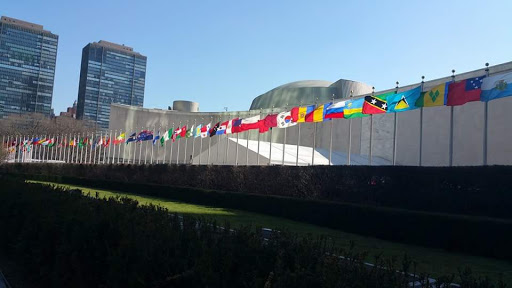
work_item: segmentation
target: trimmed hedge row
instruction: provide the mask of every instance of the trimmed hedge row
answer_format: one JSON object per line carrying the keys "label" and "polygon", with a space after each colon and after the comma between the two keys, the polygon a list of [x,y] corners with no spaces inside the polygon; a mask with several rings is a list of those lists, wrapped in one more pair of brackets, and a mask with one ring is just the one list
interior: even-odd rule
{"label": "trimmed hedge row", "polygon": [[271,215],[328,227],[358,234],[399,242],[437,248],[441,248],[452,251],[504,259],[512,259],[512,220],[411,211],[402,209],[386,208],[354,204],[262,195],[205,190],[181,187],[173,187],[135,183],[121,182],[60,176],[33,175],[24,177],[36,180],[64,183],[154,196],[192,203],[237,209]]}
{"label": "trimmed hedge row", "polygon": [[[372,268],[364,265],[362,260],[365,255],[335,250],[322,239],[301,238],[286,232],[275,233],[267,240],[263,239],[259,231],[248,227],[233,230],[221,229],[212,221],[188,217],[181,218],[155,206],[138,206],[136,201],[126,198],[95,199],[45,186],[8,180],[4,177],[0,194],[0,254],[7,257],[23,269],[27,282],[39,287],[255,287],[408,287],[407,269],[412,266],[410,259],[404,259],[401,263],[391,260],[379,259]],[[477,280],[471,275],[460,273],[460,283],[469,283],[467,287],[491,288],[496,286],[485,280]],[[442,277],[439,284],[452,282],[453,278]],[[346,255],[344,260],[335,255]],[[398,268],[405,273],[396,273]]]}
{"label": "trimmed hedge row", "polygon": [[389,166],[312,166],[308,167],[270,166],[214,166],[180,165],[92,165],[16,163],[7,165],[0,165],[0,173],[56,175],[127,182],[189,187],[265,195],[285,196],[304,199],[323,200],[407,209],[465,215],[494,217],[512,219],[512,183],[505,175],[512,175],[512,166],[451,167],[411,167]]}

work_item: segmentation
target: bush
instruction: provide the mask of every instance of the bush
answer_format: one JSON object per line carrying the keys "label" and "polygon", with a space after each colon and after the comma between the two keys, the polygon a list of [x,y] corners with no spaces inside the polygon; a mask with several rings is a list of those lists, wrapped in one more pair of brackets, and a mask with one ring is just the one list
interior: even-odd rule
{"label": "bush", "polygon": [[44,175],[31,176],[31,179],[79,185],[138,194],[154,196],[187,202],[218,207],[237,209],[276,216],[327,227],[358,234],[387,240],[436,248],[440,248],[452,251],[503,259],[512,259],[512,220],[487,218],[412,211],[400,209],[369,206],[345,203],[310,200],[293,198],[218,191],[135,183],[85,179],[60,176],[53,177]]}
{"label": "bush", "polygon": [[[230,231],[228,223],[223,230],[214,222],[201,218],[179,217],[155,206],[138,206],[136,201],[125,198],[96,199],[45,186],[3,179],[3,188],[0,194],[0,230],[4,233],[0,240],[0,252],[22,267],[29,283],[36,283],[38,287],[406,287],[411,279],[406,276],[411,262],[405,257],[401,264],[395,260],[378,259],[373,267],[363,264],[363,254],[355,254],[350,251],[337,251],[324,239],[300,238],[285,231],[273,234],[268,240],[263,239],[259,230],[246,227]],[[490,283],[476,280],[465,272],[464,276],[470,287],[495,287]],[[396,272],[400,268],[404,273]]]}

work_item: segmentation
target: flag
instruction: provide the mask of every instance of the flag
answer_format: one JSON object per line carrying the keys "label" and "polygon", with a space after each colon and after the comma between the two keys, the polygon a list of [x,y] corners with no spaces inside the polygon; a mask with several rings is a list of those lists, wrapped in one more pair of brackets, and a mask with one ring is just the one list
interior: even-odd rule
{"label": "flag", "polygon": [[277,127],[280,128],[284,128],[296,125],[296,123],[292,121],[291,111],[287,111],[286,112],[282,112],[277,115]]}
{"label": "flag", "polygon": [[264,126],[268,128],[277,127],[277,118],[278,114],[269,114],[271,115],[267,115],[263,120],[263,122]]}
{"label": "flag", "polygon": [[201,138],[205,138],[209,136],[209,134],[211,123],[207,124],[206,126],[202,126],[201,129]]}
{"label": "flag", "polygon": [[161,146],[164,146],[164,142],[165,142],[172,138],[173,132],[173,128],[172,128],[168,130],[164,133],[160,139]]}
{"label": "flag", "polygon": [[421,86],[417,86],[417,87],[409,90],[392,95],[388,97],[388,103],[389,107],[387,113],[402,112],[416,109],[421,107],[416,106],[415,104],[421,95]]}
{"label": "flag", "polygon": [[253,129],[259,129],[259,125],[260,115],[258,115],[251,117],[242,119],[240,126],[241,126],[241,132]]}
{"label": "flag", "polygon": [[194,125],[192,125],[190,129],[189,127],[189,131],[188,129],[186,133],[186,138],[189,138],[193,136],[194,129]]}
{"label": "flag", "polygon": [[429,107],[442,106],[446,105],[447,96],[448,92],[448,86],[449,82],[447,82],[434,87],[428,91],[422,92],[415,104],[418,107]]}
{"label": "flag", "polygon": [[315,105],[308,105],[310,106],[299,107],[295,107],[291,109],[291,114],[293,123],[294,122],[299,122],[297,123],[305,122],[306,115],[314,111]]}
{"label": "flag", "polygon": [[230,134],[234,133],[233,130],[233,123],[239,119],[237,118],[233,119],[230,119],[227,124],[226,129],[226,134]]}
{"label": "flag", "polygon": [[373,95],[364,97],[364,101],[362,109],[362,113],[365,114],[378,114],[387,113],[388,109],[388,96],[389,96],[395,93],[393,92],[390,92],[386,93],[374,96]]}
{"label": "flag", "polygon": [[324,118],[326,119],[339,118],[344,118],[344,114],[343,112],[347,101],[341,101],[336,103],[335,103],[327,107],[326,110]]}
{"label": "flag", "polygon": [[488,101],[509,96],[512,96],[512,72],[508,72],[510,73],[506,73],[488,77],[484,79],[481,87],[482,91],[481,97],[481,101]]}
{"label": "flag", "polygon": [[219,126],[215,134],[217,135],[221,135],[226,134],[226,130],[228,123],[228,121],[224,121],[226,122],[222,122]]}
{"label": "flag", "polygon": [[369,115],[367,115],[362,113],[362,107],[365,99],[363,98],[358,98],[360,99],[348,100],[344,109],[344,118],[348,119],[352,118],[365,117]]}
{"label": "flag", "polygon": [[139,133],[137,136],[137,142],[144,141],[152,140],[153,138],[153,132],[148,130],[144,130],[140,132]]}
{"label": "flag", "polygon": [[110,144],[110,140],[111,140],[109,136],[107,140],[107,137],[105,137],[104,144],[103,145],[104,147],[108,147]]}
{"label": "flag", "polygon": [[480,100],[481,91],[481,87],[483,80],[486,76],[478,76],[480,77],[470,78],[462,81],[449,83],[447,98],[446,106],[453,106],[462,105],[468,102],[476,101]]}
{"label": "flag", "polygon": [[126,144],[130,143],[131,142],[136,141],[136,132],[132,133],[126,140]]}
{"label": "flag", "polygon": [[178,138],[184,138],[186,137],[187,129],[186,125],[182,127],[181,131],[179,136],[181,136]]}
{"label": "flag", "polygon": [[175,140],[181,138],[181,134],[182,128],[181,129],[178,125],[178,128],[174,130],[174,132],[171,137],[172,141],[175,142]]}
{"label": "flag", "polygon": [[215,135],[216,135],[216,133],[220,125],[220,122],[218,122],[209,130],[209,134],[211,138],[212,137]]}
{"label": "flag", "polygon": [[114,141],[114,145],[117,145],[123,142],[124,142],[125,137],[125,133],[121,133],[119,136],[118,135]]}
{"label": "flag", "polygon": [[200,137],[201,135],[202,124],[201,124],[197,125],[197,126],[194,132],[194,138]]}
{"label": "flag", "polygon": [[310,113],[305,116],[305,122],[320,122],[324,121],[324,118],[326,110],[325,108],[333,103],[331,102],[320,105],[320,106],[317,107]]}
{"label": "flag", "polygon": [[160,133],[158,130],[157,134],[153,139],[152,144],[155,145],[155,144],[160,138]]}

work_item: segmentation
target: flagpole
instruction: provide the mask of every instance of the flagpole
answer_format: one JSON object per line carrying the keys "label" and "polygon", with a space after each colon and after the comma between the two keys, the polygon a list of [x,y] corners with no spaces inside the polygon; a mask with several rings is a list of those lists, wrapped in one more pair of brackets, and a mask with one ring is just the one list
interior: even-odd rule
{"label": "flagpole", "polygon": [[[211,137],[212,139],[211,135],[208,135],[209,134],[209,130],[208,128],[208,132],[207,134],[209,137],[208,136],[209,140],[208,145],[208,150],[207,165],[211,164],[210,163],[210,155],[211,141]],[[213,117],[211,117],[211,123],[213,123]]]}
{"label": "flagpole", "polygon": [[[134,147],[133,150],[132,164],[135,165],[136,150],[137,146],[137,137],[138,133],[136,132],[134,133],[136,133],[135,137],[135,141],[132,142]],[[141,132],[143,128],[142,126],[141,130]]]}
{"label": "flagpole", "polygon": [[109,146],[108,140],[109,142],[110,138],[110,135],[107,141],[107,134],[108,136],[111,132],[108,133],[106,132],[104,137],[102,145],[103,147],[103,155],[102,164],[105,164],[105,160],[107,159],[107,165],[108,163],[108,158],[110,158],[106,155],[107,147],[107,142]]}
{"label": "flagpole", "polygon": [[[143,141],[145,142],[145,149],[144,164],[145,165],[147,164],[147,160],[148,148],[148,144],[149,146],[148,141],[150,140]],[[151,131],[154,139],[155,135],[154,137],[154,131]]]}
{"label": "flagpole", "polygon": [[[139,140],[141,141],[138,140],[140,146],[139,147],[139,154],[138,165],[140,165],[142,161],[142,147],[143,141]],[[144,127],[141,128],[141,134],[143,130],[144,132]]]}
{"label": "flagpole", "polygon": [[[483,150],[483,164],[484,166],[488,165],[488,160],[487,162],[488,154],[488,148],[487,150],[488,142],[488,101],[485,101],[484,104],[485,105],[484,110],[484,131]],[[487,77],[489,77],[489,63],[485,63],[486,69],[485,68],[486,76]]]}
{"label": "flagpole", "polygon": [[[53,160],[53,150],[52,148],[50,152],[49,150],[50,158],[49,160]],[[55,134],[54,137],[51,138],[52,142],[52,143],[49,144],[49,145],[53,143],[53,138],[54,140]],[[18,159],[20,163],[21,161],[20,157],[19,156]],[[21,135],[20,137],[20,142],[21,140]],[[21,147],[23,146],[18,146]]]}
{"label": "flagpole", "polygon": [[[225,156],[223,160],[224,164],[228,163],[227,162],[228,151],[229,145],[229,141],[228,137],[229,139],[227,132],[227,124],[224,131],[224,132],[226,136],[226,151]],[[229,124],[229,120],[230,116],[228,113],[227,117],[228,115],[228,126]]]}
{"label": "flagpole", "polygon": [[[124,151],[127,149],[125,148],[128,147],[128,156],[125,163],[130,164],[132,156],[131,158],[131,150],[132,152],[131,146],[129,147],[127,146],[129,143],[133,143],[135,141],[130,141],[132,142],[125,142],[125,146]],[[123,161],[123,165],[125,161],[125,160],[124,158]],[[136,129],[135,127],[135,131],[137,131]],[[135,134],[136,136],[136,132],[134,132]],[[130,135],[132,135],[131,133]]]}
{"label": "flagpole", "polygon": [[[194,119],[194,129],[196,129],[195,131],[192,131],[192,160],[190,164],[193,164],[194,162],[194,154],[195,150],[194,143],[196,139],[196,133],[194,132],[197,132],[197,119]],[[201,133],[199,133],[199,136],[201,136]],[[200,130],[199,132],[201,132]]]}
{"label": "flagpole", "polygon": [[[201,160],[202,156],[201,158],[202,150],[202,144],[203,140],[201,139],[203,139],[202,135],[202,131],[199,132],[201,132],[200,135],[200,150],[198,160],[198,164],[201,165]],[[204,118],[201,118],[201,122],[203,123],[204,126]]]}
{"label": "flagpole", "polygon": [[[393,161],[392,163],[394,167],[396,164],[396,160],[397,142],[397,114],[395,111],[394,116],[394,127],[393,146]],[[395,94],[399,93],[398,92],[399,85],[399,81],[396,81],[396,87]]]}
{"label": "flagpole", "polygon": [[[331,118],[330,134],[329,151],[329,165],[332,165],[332,147],[333,133],[334,119]],[[334,103],[334,97],[335,95],[333,94],[331,105],[335,104]],[[323,108],[326,109],[326,107]]]}
{"label": "flagpole", "polygon": [[[220,160],[219,152],[220,140],[220,136],[217,138],[215,139],[219,139],[217,141],[217,154],[216,159],[217,165],[220,165],[220,161],[219,158]],[[220,128],[221,118],[219,114],[219,127],[217,128]]]}
{"label": "flagpole", "polygon": [[[63,143],[65,143],[65,134],[61,135],[60,147],[59,154],[59,161],[63,161],[63,157],[62,157],[64,145]],[[32,151],[31,152],[32,154]]]}
{"label": "flagpole", "polygon": [[[298,166],[299,155],[300,139],[300,131],[301,133],[300,128],[301,124],[298,122],[297,121],[298,131],[297,143],[296,160],[296,166]],[[302,102],[300,102],[299,107],[299,111],[301,106],[302,106]]]}
{"label": "flagpole", "polygon": [[84,150],[83,152],[84,148],[84,137],[82,140],[82,146],[79,148],[81,149],[80,154],[80,163],[83,164],[83,158]]}
{"label": "flagpole", "polygon": [[154,133],[156,130],[156,126],[154,126],[153,132],[153,139],[151,149],[152,147],[151,151],[150,162],[151,166],[153,163],[154,145],[154,143],[156,143],[155,137],[157,136]]}
{"label": "flagpole", "polygon": [[[110,164],[109,160],[110,158],[111,146],[113,145],[112,142],[111,138],[112,134],[112,130],[110,130],[109,134],[109,138],[106,144],[108,145],[108,154],[106,158],[106,164]],[[105,164],[105,159],[104,162]]]}
{"label": "flagpole", "polygon": [[[101,147],[103,144],[103,131],[100,131],[100,135],[99,140],[100,141],[96,142],[95,157],[94,156],[95,160],[95,164],[100,164],[101,154]],[[101,144],[99,146],[98,144],[101,140]],[[97,154],[96,152],[97,150]]]}
{"label": "flagpole", "polygon": [[[159,162],[159,150],[161,145],[158,145],[161,143],[157,143],[157,147],[156,164],[160,163]],[[162,130],[162,126],[160,125],[159,124],[159,128],[158,132],[159,136],[158,142],[161,142],[162,138],[163,140],[161,133],[160,135],[160,130]]]}
{"label": "flagpole", "polygon": [[182,163],[187,164],[187,152],[188,136],[187,138],[188,134],[188,133],[189,132],[186,130],[190,128],[189,125],[189,120],[187,120],[187,129],[186,128],[185,131],[185,140],[184,157],[184,162]]}
{"label": "flagpole", "polygon": [[[347,163],[347,165],[351,165],[351,149],[352,131],[352,118],[350,118],[349,121],[349,131],[348,146]],[[353,96],[353,90],[351,90],[350,98],[354,97]]]}
{"label": "flagpole", "polygon": [[[179,157],[180,143],[179,139],[181,139],[182,129],[183,131],[181,124],[183,123],[180,121],[179,127],[181,127],[180,130],[180,137],[181,138],[177,139],[177,149],[176,162],[177,166],[179,163]],[[175,137],[177,138],[177,136]]]}
{"label": "flagpole", "polygon": [[116,144],[115,144],[117,140],[117,130],[115,130],[114,133],[114,142],[110,141],[109,145],[114,145],[113,147],[113,151],[112,155],[111,164],[114,164],[115,162],[115,158]]}
{"label": "flagpole", "polygon": [[[368,160],[369,166],[372,166],[372,161],[373,161],[372,157],[373,151],[373,114],[370,114],[370,128],[369,147],[369,158]],[[374,96],[375,92],[375,87],[372,87],[372,96]]]}
{"label": "flagpole", "polygon": [[172,156],[173,148],[173,144],[176,139],[174,136],[175,132],[176,131],[174,121],[173,123],[173,131],[171,136],[170,151],[169,164],[172,164]]}
{"label": "flagpole", "polygon": [[[316,144],[316,140],[317,126],[317,122],[315,122],[314,125],[314,131],[312,149],[312,161],[311,165],[314,165],[314,160]],[[313,111],[319,106],[317,104],[318,102],[318,98],[316,98],[315,105],[315,109]],[[313,116],[313,120],[314,122],[314,118]],[[315,112],[311,112],[313,113]]]}
{"label": "flagpole", "polygon": [[[270,138],[269,145],[270,143],[269,148],[269,161],[268,165],[271,165],[272,153],[272,138],[273,134],[272,127],[270,129]],[[272,105],[271,114],[273,114],[274,109],[274,105],[273,107]]]}
{"label": "flagpole", "polygon": [[[449,166],[451,167],[453,164],[453,139],[454,119],[454,106],[451,106],[450,109],[450,133],[449,152]],[[452,69],[452,82],[455,82],[455,69]]]}
{"label": "flagpole", "polygon": [[[285,157],[286,141],[287,132],[287,128],[286,126],[283,128],[284,132],[283,146],[282,161],[282,166],[284,166]],[[288,109],[288,102],[285,107],[285,111],[289,110]]]}
{"label": "flagpole", "polygon": [[[124,139],[120,139],[121,142],[120,142],[117,144],[119,148],[118,149],[117,158],[117,162],[115,163],[120,164],[121,149],[123,146],[123,153],[124,151],[124,146],[121,144],[124,144]],[[120,132],[119,137],[121,138],[122,131],[120,128]],[[124,132],[125,134],[125,139],[126,137],[126,131]],[[124,153],[123,155],[123,163],[124,161]]]}
{"label": "flagpole", "polygon": [[[237,142],[236,149],[235,162],[235,166],[238,166],[238,162],[239,146],[239,132],[236,132],[236,144]],[[240,120],[240,113],[238,113],[238,120]],[[232,124],[232,129],[233,127],[233,122]],[[240,124],[241,126],[241,123]]]}
{"label": "flagpole", "polygon": [[[422,153],[423,149],[422,145],[423,137],[423,107],[424,109],[423,105],[420,109],[420,130],[419,149],[419,165],[421,168],[422,164]],[[424,80],[425,76],[422,76],[421,87],[421,92],[423,92],[424,88]],[[424,102],[424,99],[423,100]]]}
{"label": "flagpole", "polygon": [[[248,162],[249,158],[249,134],[250,130],[247,130],[246,137],[246,166],[249,166],[249,160]],[[241,124],[242,126],[242,123]]]}
{"label": "flagpole", "polygon": [[[165,164],[166,148],[166,144],[168,140],[169,139],[164,139],[164,148],[163,159],[162,164]],[[167,129],[167,133],[168,137],[170,137],[169,134],[169,129]]]}
{"label": "flagpole", "polygon": [[77,139],[77,143],[75,143],[76,149],[75,163],[79,163],[79,147],[78,143],[80,143],[80,139],[81,133],[78,133]]}
{"label": "flagpole", "polygon": [[[260,134],[261,134],[258,130],[258,134],[257,141],[258,139],[257,148],[257,164],[259,167],[260,163]],[[262,114],[262,110],[260,107],[260,113],[259,118],[261,119]]]}

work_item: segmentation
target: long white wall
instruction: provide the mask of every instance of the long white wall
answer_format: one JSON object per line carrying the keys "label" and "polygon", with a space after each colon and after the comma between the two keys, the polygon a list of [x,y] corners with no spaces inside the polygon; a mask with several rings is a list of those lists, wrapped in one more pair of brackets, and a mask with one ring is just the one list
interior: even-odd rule
{"label": "long white wall", "polygon": [[[433,107],[392,114],[384,114],[350,120],[340,119],[319,123],[300,123],[300,146],[311,149],[313,143],[317,151],[328,159],[332,133],[332,152],[338,160],[332,164],[345,164],[350,146],[351,164],[366,164],[361,159],[369,158],[371,141],[372,164],[393,163],[394,158],[396,165],[420,165],[420,150],[422,166],[447,166],[484,165],[485,154],[489,165],[501,164],[506,165],[512,164],[512,124],[512,96],[488,102],[487,112],[488,128],[485,134],[485,103],[473,102],[454,107]],[[237,117],[248,117],[258,114],[265,115],[292,108],[286,107],[274,110],[247,111],[216,113],[195,113],[139,108],[114,104],[111,106],[110,129],[129,133],[146,129],[163,131],[168,128],[186,125],[214,123]],[[232,141],[228,143],[226,135],[202,139],[202,150],[200,138],[181,139],[174,143],[172,162],[187,163],[193,150],[193,162],[204,164],[208,161],[208,142],[210,146],[210,164],[236,164],[236,135],[230,135]],[[271,133],[260,134],[255,130],[238,134],[239,142],[243,139],[258,140],[258,134],[261,142],[283,143],[285,139],[285,129],[274,128]],[[269,164],[268,155],[259,155],[250,147],[238,145],[238,165],[256,165],[260,157],[260,165]],[[286,129],[286,143],[290,145],[298,145],[299,125]],[[512,62],[489,67],[490,75],[512,71]],[[456,81],[486,74],[485,70],[481,69],[455,76]],[[451,76],[423,83],[425,90],[452,79]],[[163,149],[153,146],[153,159],[160,159],[160,164],[165,155]],[[149,142],[142,144],[142,158],[150,159],[150,155],[144,155],[147,146],[150,154],[151,146]],[[166,142],[165,163],[169,162],[171,142]],[[413,88],[421,83],[400,87],[399,92]],[[484,152],[484,140],[487,140],[487,148]],[[450,154],[450,143],[454,150]],[[249,153],[249,163],[245,162]],[[136,160],[140,153],[137,149]]]}

